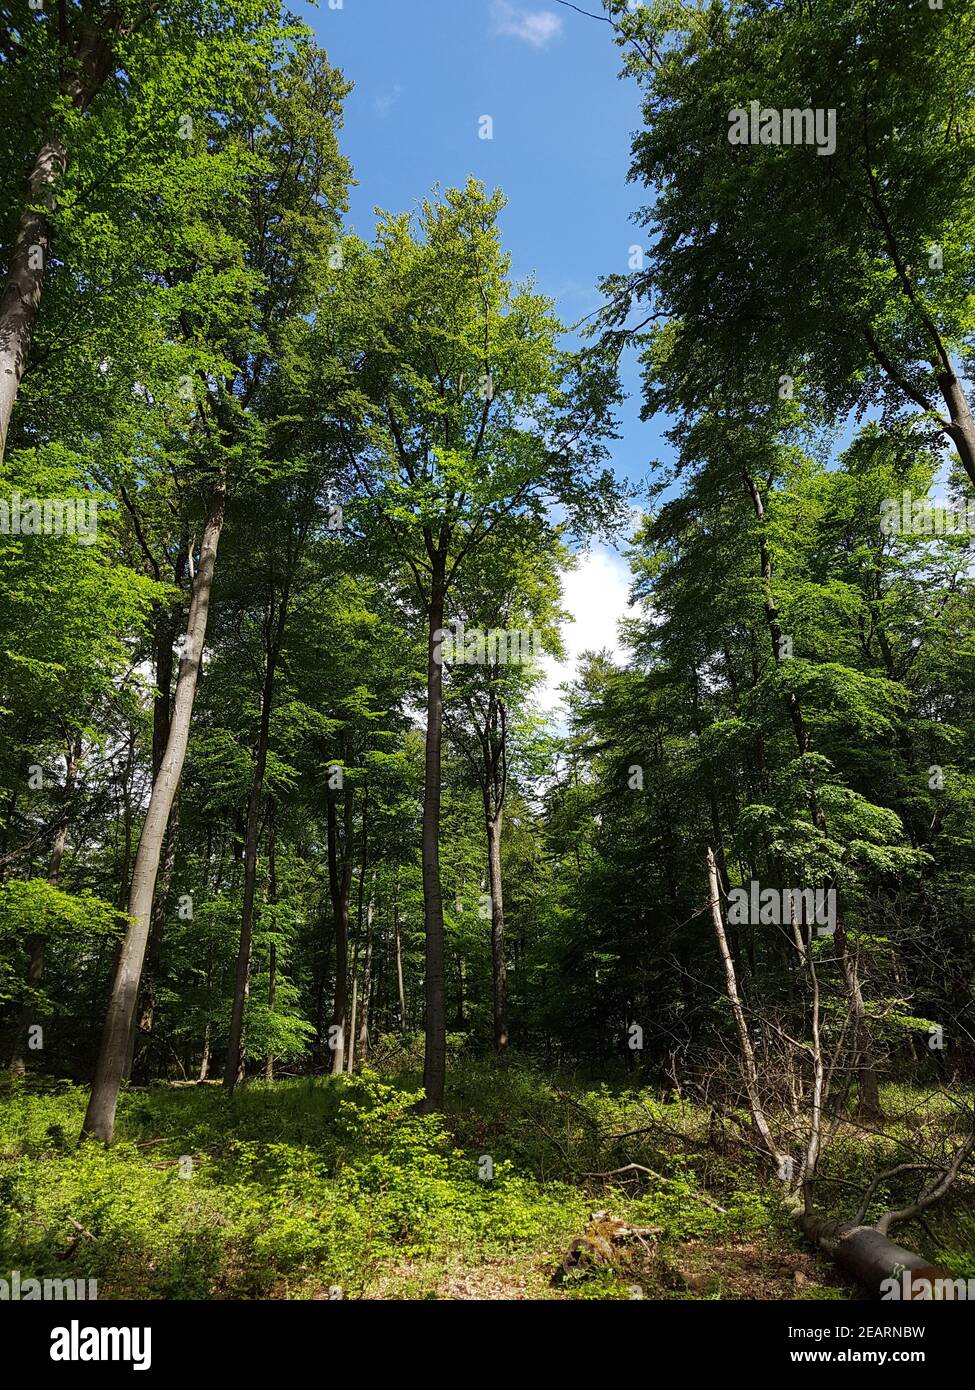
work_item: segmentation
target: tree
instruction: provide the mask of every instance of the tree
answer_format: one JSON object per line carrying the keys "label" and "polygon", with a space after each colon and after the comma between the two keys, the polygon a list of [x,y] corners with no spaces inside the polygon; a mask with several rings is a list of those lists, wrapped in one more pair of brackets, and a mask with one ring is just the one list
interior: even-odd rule
{"label": "tree", "polygon": [[[971,13],[967,8],[897,7],[875,0],[798,6],[722,3],[701,12],[662,0],[631,15],[619,38],[636,37],[644,57],[629,57],[645,88],[644,127],[633,143],[632,178],[660,191],[639,219],[652,235],[647,266],[612,284],[623,319],[636,295],[654,323],[646,347],[649,405],[678,411],[698,409],[718,382],[744,402],[768,402],[793,389],[825,421],[874,405],[915,414],[951,445],[975,487],[975,431],[966,384],[971,362],[975,275],[972,215],[973,168],[968,138],[975,99]],[[749,106],[834,119],[835,151],[812,141],[779,144],[771,118],[747,144],[730,140],[732,115]],[[610,10],[621,15],[624,0],[611,0]]]}
{"label": "tree", "polygon": [[544,651],[562,655],[557,626],[559,585],[558,568],[570,558],[559,544],[557,533],[529,525],[521,536],[509,535],[503,553],[490,543],[480,548],[457,585],[455,593],[455,631],[441,642],[441,656],[448,672],[445,715],[449,736],[465,756],[481,796],[487,845],[488,903],[490,919],[495,1051],[500,1057],[506,1053],[509,1041],[502,864],[502,834],[512,763],[518,756],[512,740],[528,731],[526,703],[532,687],[541,679],[540,661]]}
{"label": "tree", "polygon": [[[219,0],[214,4],[151,3],[147,0],[64,1],[49,22],[42,10],[19,0],[13,5],[15,27],[4,30],[0,76],[5,108],[17,108],[18,120],[9,127],[2,205],[8,211],[0,227],[7,282],[0,298],[0,460],[7,445],[11,416],[29,360],[49,282],[66,287],[68,300],[87,279],[87,296],[110,265],[116,282],[110,299],[120,303],[121,280],[131,294],[148,279],[141,254],[172,230],[172,208],[144,183],[143,161],[155,160],[163,180],[176,178],[197,111],[220,116],[231,110],[249,76],[284,36],[276,6],[261,0]],[[101,333],[108,327],[108,300],[100,298]]]}
{"label": "tree", "polygon": [[440,875],[440,828],[443,685],[438,649],[449,594],[468,559],[489,536],[498,542],[525,517],[542,517],[545,505],[560,501],[577,521],[584,510],[597,526],[611,512],[615,501],[609,474],[595,475],[616,386],[605,366],[560,352],[550,303],[528,286],[513,287],[499,235],[500,192],[489,198],[473,180],[463,190],[450,190],[441,202],[424,201],[418,218],[385,216],[374,249],[346,241],[339,307],[327,317],[322,338],[327,354],[337,344],[348,369],[346,452],[364,494],[363,515],[403,570],[426,631],[426,744],[422,852],[426,943],[426,1043],[423,1109],[439,1109],[443,1100],[446,1054],[443,903]]}
{"label": "tree", "polygon": [[[317,256],[339,209],[330,199],[344,197],[346,166],[336,153],[333,127],[345,87],[316,51],[306,46],[255,87],[256,108],[219,127],[216,140],[241,153],[250,176],[243,201],[231,195],[221,223],[226,239],[219,252],[249,291],[242,303],[196,302],[183,318],[185,332],[211,342],[218,332],[228,344],[223,375],[210,381],[197,406],[197,439],[211,483],[165,755],[153,787],[140,840],[129,903],[130,927],[119,958],[84,1133],[111,1141],[119,1087],[131,1064],[137,1004],[162,846],[185,757],[205,635],[217,547],[224,522],[228,479],[263,444],[262,397],[274,375],[275,348],[287,331],[289,319],[302,317],[314,293]],[[292,98],[296,124],[316,115],[307,185],[300,160],[295,166],[290,123],[275,122],[275,116]],[[305,81],[315,97],[297,95]],[[263,201],[270,188],[278,201]]]}

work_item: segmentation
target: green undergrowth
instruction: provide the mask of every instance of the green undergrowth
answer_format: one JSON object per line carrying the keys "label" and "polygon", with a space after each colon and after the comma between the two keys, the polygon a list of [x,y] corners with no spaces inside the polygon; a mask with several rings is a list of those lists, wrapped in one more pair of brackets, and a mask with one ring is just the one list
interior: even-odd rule
{"label": "green undergrowth", "polygon": [[[159,1086],[122,1096],[114,1146],[78,1142],[87,1092],[68,1083],[4,1081],[0,1097],[0,1277],[17,1268],[23,1277],[98,1279],[100,1298],[403,1298],[846,1297],[829,1267],[815,1261],[783,1213],[780,1191],[763,1179],[750,1154],[700,1109],[634,1086],[598,1086],[566,1076],[556,1079],[517,1064],[501,1070],[472,1061],[455,1065],[445,1115],[420,1117],[413,1108],[419,1094],[406,1078],[357,1077],[249,1083],[228,1098],[218,1086]],[[655,1232],[611,1266],[558,1281],[558,1266],[596,1208]],[[964,1257],[965,1229],[946,1227],[939,1252]]]}

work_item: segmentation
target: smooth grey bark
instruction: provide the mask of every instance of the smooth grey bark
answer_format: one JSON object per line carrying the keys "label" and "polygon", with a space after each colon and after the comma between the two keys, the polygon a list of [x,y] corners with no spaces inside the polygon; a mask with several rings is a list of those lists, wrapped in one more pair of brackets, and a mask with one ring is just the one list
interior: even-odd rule
{"label": "smooth grey bark", "polygon": [[348,966],[349,919],[349,900],[352,877],[352,850],[353,792],[351,787],[344,787],[344,852],[340,868],[338,820],[334,798],[327,793],[326,811],[329,887],[334,927],[336,963],[334,1000],[331,1039],[332,1044],[330,1070],[333,1075],[341,1075],[345,1065],[349,975]]}
{"label": "smooth grey bark", "polygon": [[[160,875],[154,901],[142,986],[132,1073],[141,1082],[146,1081],[146,1069],[155,1014],[156,992],[168,896],[175,865],[179,815],[179,796],[177,792],[166,830]],[[174,648],[177,632],[177,613],[162,608],[157,615],[154,636],[154,657],[156,692],[153,707],[152,776],[155,782],[165,754],[172,714],[172,682],[174,667]],[[176,577],[178,583],[181,570],[177,566]],[[159,579],[158,566],[153,563]]]}
{"label": "smooth grey bark", "polygon": [[838,1221],[817,1212],[800,1217],[800,1224],[805,1234],[867,1293],[875,1297],[879,1296],[884,1279],[896,1278],[900,1285],[903,1271],[908,1271],[911,1277],[949,1277],[945,1271],[933,1267],[929,1261],[883,1236],[873,1226],[864,1226],[848,1221]]}
{"label": "smooth grey bark", "polygon": [[166,830],[159,877],[154,898],[138,1016],[132,1071],[138,1084],[146,1084],[152,1033],[155,1020],[157,993],[162,954],[162,945],[168,900],[175,867],[179,827],[180,799],[177,792]]}
{"label": "smooth grey bark", "polygon": [[209,1020],[205,1024],[202,1056],[198,1076],[198,1081],[202,1082],[207,1080],[209,1075],[209,1068],[211,1052],[211,1030]]}
{"label": "smooth grey bark", "polygon": [[938,376],[938,383],[949,414],[949,421],[946,431],[953,443],[963,467],[975,487],[975,424],[967,396],[962,385],[952,368]]}
{"label": "smooth grey bark", "polygon": [[402,948],[399,918],[398,881],[394,889],[395,894],[393,908],[393,928],[399,1012],[399,1025],[401,1030],[405,1030],[406,1022],[406,1008]]}
{"label": "smooth grey bark", "polygon": [[367,1060],[369,1051],[369,1031],[372,977],[375,900],[375,886],[376,874],[374,870],[366,913],[365,936],[365,948],[362,972],[362,979],[360,1005],[360,1019],[355,1046],[355,1062],[360,1066]]}
{"label": "smooth grey bark", "polygon": [[139,989],[145,957],[163,841],[181,777],[188,743],[193,706],[199,678],[213,584],[216,555],[225,515],[226,483],[222,475],[212,486],[196,576],[194,581],[165,755],[151,792],[133,872],[128,908],[129,922],[115,972],[97,1065],[82,1133],[111,1143],[120,1088],[131,1064]]}
{"label": "smooth grey bark", "polygon": [[759,1092],[756,1062],[738,987],[735,968],[728,944],[721,904],[717,861],[713,849],[709,846],[707,852],[707,876],[712,923],[724,972],[726,992],[734,1018],[744,1079],[752,1120],[768,1156],[778,1163],[781,1157],[764,1112]]}
{"label": "smooth grey bark", "polygon": [[352,984],[348,1047],[346,1051],[346,1069],[349,1074],[353,1073],[354,1069],[356,1049],[355,1045],[358,1001],[358,945],[354,954],[352,970]]}
{"label": "smooth grey bark", "polygon": [[442,1109],[446,1072],[446,1036],[444,927],[439,847],[443,713],[442,665],[439,659],[437,634],[443,630],[446,581],[445,573],[446,561],[442,548],[434,550],[431,544],[432,581],[428,610],[427,709],[422,836],[422,874],[425,926],[425,1023],[424,1096],[418,1107],[421,1114]]}

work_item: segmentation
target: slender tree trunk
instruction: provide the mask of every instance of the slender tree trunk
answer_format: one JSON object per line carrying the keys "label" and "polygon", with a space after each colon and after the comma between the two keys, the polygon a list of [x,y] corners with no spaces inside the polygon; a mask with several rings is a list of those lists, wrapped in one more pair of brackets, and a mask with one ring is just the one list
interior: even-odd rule
{"label": "slender tree trunk", "polygon": [[867,1014],[862,992],[856,955],[850,947],[843,918],[838,911],[836,921],[834,939],[853,1019],[853,1034],[856,1051],[858,1088],[858,1111],[863,1118],[876,1120],[882,1116],[879,1089],[879,1082],[874,1059]]}
{"label": "slender tree trunk", "polygon": [[422,838],[422,872],[425,926],[425,1028],[424,1097],[418,1108],[422,1114],[441,1109],[444,1097],[446,1061],[445,957],[439,838],[441,809],[441,774],[443,709],[442,666],[439,656],[437,634],[443,631],[445,600],[445,558],[438,550],[435,554],[428,618],[427,713]]}
{"label": "slender tree trunk", "polygon": [[717,863],[713,848],[707,847],[707,874],[712,922],[725,976],[726,991],[734,1018],[746,1090],[753,1122],[768,1156],[778,1162],[780,1156],[761,1103],[754,1052],[738,988],[734,964],[728,945],[721,905]]}
{"label": "slender tree trunk", "polygon": [[[179,794],[178,790],[166,829],[161,871],[154,899],[142,986],[132,1073],[141,1084],[146,1082],[151,1037],[155,1013],[156,994],[167,905],[175,864],[179,814]],[[165,755],[172,715],[172,685],[177,614],[165,608],[158,612],[154,636],[156,693],[153,708],[152,777],[155,783]],[[181,571],[178,566],[176,576],[178,582]]]}
{"label": "slender tree trunk", "polygon": [[269,744],[269,733],[274,693],[275,669],[285,621],[285,604],[282,605],[274,641],[268,652],[262,693],[260,721],[244,839],[244,878],[241,925],[230,1030],[223,1086],[231,1092],[244,1074],[244,1027],[249,988],[255,904],[261,805]]}
{"label": "slender tree trunk", "polygon": [[364,791],[362,813],[362,852],[357,894],[356,931],[356,941],[352,969],[352,995],[350,1021],[346,1059],[346,1065],[349,1075],[354,1072],[357,1060],[357,1019],[359,1003],[359,967],[360,949],[363,942],[363,924],[364,890],[368,858],[368,832],[369,788],[367,780]]}
{"label": "slender tree trunk", "polygon": [[[276,844],[273,809],[272,809],[269,828],[268,859],[269,872],[268,899],[269,905],[273,908],[277,903]],[[277,981],[277,948],[276,937],[272,935],[269,950],[269,972],[268,1001],[269,1013],[273,1016],[276,1001]],[[274,1057],[269,1050],[265,1063],[265,1080],[274,1081]],[[276,920],[273,929],[277,930]]]}
{"label": "slender tree trunk", "polygon": [[198,1077],[199,1083],[208,1079],[211,1050],[211,1029],[209,1020],[205,1025],[202,1055]]}
{"label": "slender tree trunk", "polygon": [[118,882],[117,904],[120,911],[124,910],[128,898],[132,860],[132,784],[135,770],[136,732],[134,726],[130,725],[127,755],[122,777],[122,856],[117,868]]}
{"label": "slender tree trunk", "polygon": [[399,1019],[399,1026],[401,1031],[405,1031],[406,1023],[406,1006],[404,981],[402,947],[399,920],[399,906],[398,897],[394,900],[393,909],[394,944],[396,961],[396,973],[398,993]]}
{"label": "slender tree trunk", "polygon": [[154,1023],[162,952],[162,943],[170,890],[175,867],[179,825],[179,811],[180,799],[177,791],[166,832],[160,873],[152,910],[150,930],[138,1018],[136,1043],[132,1070],[138,1084],[147,1084],[149,1053]]}
{"label": "slender tree trunk", "polygon": [[491,939],[494,1015],[494,1041],[496,1053],[501,1057],[506,1053],[508,1043],[506,967],[505,957],[504,924],[500,846],[502,829],[503,811],[499,809],[493,817],[487,807],[486,826],[488,846],[489,889],[491,901]]}
{"label": "slender tree trunk", "polygon": [[354,1070],[356,1049],[355,1045],[358,998],[358,944],[354,953],[352,971],[352,985],[349,1034],[346,1056],[346,1070],[351,1075]]}
{"label": "slender tree trunk", "polygon": [[[28,992],[17,1018],[14,1043],[8,1069],[14,1074],[23,1075],[25,1071],[25,1053],[27,1049],[28,1033],[33,1021],[35,1009],[34,996],[39,987],[43,974],[46,941],[42,935],[31,939],[29,946],[29,961],[26,981]],[[53,887],[58,887],[68,831],[68,811],[75,786],[81,753],[81,740],[77,739],[66,744],[66,771],[61,822],[55,835],[48,866],[47,883]]]}
{"label": "slender tree trunk", "polygon": [[352,826],[352,788],[345,788],[345,810],[344,821],[345,835],[344,854],[341,871],[339,867],[338,824],[334,799],[327,796],[327,821],[329,884],[334,924],[336,964],[335,989],[331,1039],[332,1044],[331,1069],[332,1075],[340,1075],[344,1071],[349,979],[348,974],[349,906],[352,866],[351,832]]}
{"label": "slender tree trunk", "polygon": [[130,921],[116,968],[94,1081],[82,1133],[111,1143],[120,1086],[130,1065],[139,988],[145,956],[163,840],[183,769],[206,632],[216,555],[225,513],[226,485],[223,476],[213,485],[189,610],[183,654],[180,663],[166,754],[152,789],[135,863],[128,908]]}
{"label": "slender tree trunk", "polygon": [[374,918],[375,910],[375,883],[376,875],[374,870],[368,904],[366,911],[365,948],[363,965],[360,1010],[360,1020],[356,1046],[356,1059],[360,1066],[367,1060],[369,1049],[369,1031],[372,976]]}

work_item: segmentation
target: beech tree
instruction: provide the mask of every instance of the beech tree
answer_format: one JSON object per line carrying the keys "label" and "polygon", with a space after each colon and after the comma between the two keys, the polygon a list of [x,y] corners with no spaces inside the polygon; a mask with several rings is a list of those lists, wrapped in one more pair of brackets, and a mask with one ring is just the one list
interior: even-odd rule
{"label": "beech tree", "polygon": [[[347,166],[337,152],[334,130],[345,85],[314,48],[306,44],[254,85],[251,108],[219,128],[217,139],[238,155],[247,174],[241,198],[232,196],[223,210],[217,253],[220,268],[229,263],[231,281],[247,292],[238,302],[197,300],[200,277],[190,280],[192,263],[184,271],[191,298],[180,320],[188,337],[224,344],[222,373],[199,384],[193,442],[203,475],[212,478],[164,754],[152,790],[136,858],[129,903],[132,926],[126,934],[115,978],[84,1132],[110,1141],[119,1087],[131,1064],[136,1012],[162,846],[181,775],[202,658],[217,548],[224,523],[229,476],[261,475],[267,421],[261,418],[264,396],[273,396],[276,354],[291,319],[300,318],[313,300],[328,239],[344,197]],[[256,854],[255,832],[267,739],[258,741],[249,856]],[[241,957],[249,960],[250,907],[244,900]],[[267,715],[273,690],[274,662],[268,660]],[[242,962],[238,974],[238,997],[245,991],[246,969]],[[256,449],[261,462],[255,467],[248,461]],[[235,1026],[238,1036],[242,1023],[242,1003]]]}
{"label": "beech tree", "polygon": [[348,367],[346,448],[374,534],[381,531],[400,562],[427,632],[426,747],[423,824],[423,871],[426,944],[426,1006],[425,1109],[441,1108],[445,1075],[444,928],[440,867],[440,827],[443,672],[438,650],[450,592],[466,561],[488,537],[500,544],[511,526],[557,501],[597,525],[612,512],[615,498],[609,473],[597,474],[614,389],[604,370],[587,378],[584,360],[559,351],[551,304],[529,286],[512,286],[497,223],[504,199],[472,182],[437,202],[425,201],[418,218],[385,216],[374,249],[348,241],[343,249],[342,318],[329,318],[327,332],[337,332]]}
{"label": "beech tree", "polygon": [[[620,26],[630,66],[644,86],[644,128],[634,140],[631,178],[658,192],[639,218],[649,235],[646,265],[613,285],[625,317],[633,294],[642,302],[633,312],[648,328],[648,404],[675,411],[698,408],[716,384],[736,390],[743,402],[769,402],[792,389],[826,421],[874,404],[920,416],[952,449],[975,487],[975,433],[969,396],[975,278],[969,131],[975,98],[971,10],[965,6],[892,6],[872,0],[797,6],[729,3],[698,10],[664,1],[639,6]],[[729,114],[754,102],[762,109],[834,113],[836,151],[826,156],[814,143],[772,144],[771,123],[749,144],[729,141]],[[624,0],[611,0],[610,12],[622,15]]]}

